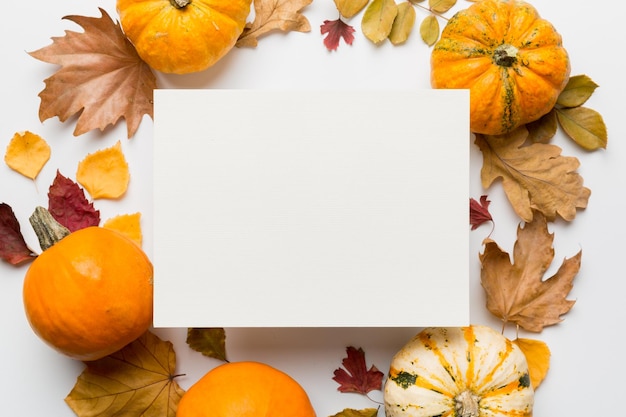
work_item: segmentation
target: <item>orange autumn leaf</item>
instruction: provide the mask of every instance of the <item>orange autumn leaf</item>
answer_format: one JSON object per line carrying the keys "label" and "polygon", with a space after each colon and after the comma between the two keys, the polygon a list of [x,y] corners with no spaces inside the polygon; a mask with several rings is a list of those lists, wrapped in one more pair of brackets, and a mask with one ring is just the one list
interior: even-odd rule
{"label": "orange autumn leaf", "polygon": [[137,212],[132,214],[124,214],[113,217],[104,222],[103,227],[117,231],[134,241],[138,246],[142,247],[142,233],[140,221],[141,217],[141,213]]}
{"label": "orange autumn leaf", "polygon": [[115,145],[109,148],[103,149],[87,155],[79,164],[76,176],[77,181],[86,189],[93,199],[104,198],[116,199],[120,197],[126,192],[130,178],[129,168],[121,148],[121,144],[119,140]]}
{"label": "orange autumn leaf", "polygon": [[554,250],[552,246],[554,235],[549,233],[545,217],[540,212],[535,212],[532,221],[523,227],[518,227],[518,237],[514,246],[513,263],[508,253],[500,249],[496,243],[490,239],[485,240],[485,251],[480,256],[481,266],[481,283],[487,295],[487,309],[505,323],[514,323],[529,331],[539,332],[546,326],[556,324],[562,321],[561,316],[570,310],[575,302],[566,298],[573,287],[573,280],[580,268],[581,252],[570,258],[566,258],[555,274],[545,280],[543,274],[550,266],[554,257]]}
{"label": "orange autumn leaf", "polygon": [[148,65],[140,59],[134,47],[126,37],[118,23],[114,22],[106,12],[100,8],[101,18],[78,16],[67,16],[63,18],[79,24],[85,30],[82,32],[66,31],[65,36],[52,38],[52,44],[30,53],[35,59],[62,66],[57,72],[45,80],[45,89],[38,94],[41,99],[38,118],[43,121],[56,116],[63,122],[78,114],[74,134],[78,136],[94,129],[104,130],[107,126],[116,124],[122,116],[127,122],[127,134],[129,138],[134,135],[144,115],[153,116],[153,91],[156,87],[156,78]]}
{"label": "orange autumn leaf", "polygon": [[44,139],[33,133],[28,131],[20,133],[15,133],[6,150],[5,157],[5,162],[10,168],[23,175],[31,179],[35,179],[50,157],[51,151],[50,147]]}
{"label": "orange autumn leaf", "polygon": [[545,378],[549,370],[551,353],[547,345],[543,342],[535,339],[519,338],[512,341],[519,347],[526,357],[532,386],[536,390],[537,388]]}

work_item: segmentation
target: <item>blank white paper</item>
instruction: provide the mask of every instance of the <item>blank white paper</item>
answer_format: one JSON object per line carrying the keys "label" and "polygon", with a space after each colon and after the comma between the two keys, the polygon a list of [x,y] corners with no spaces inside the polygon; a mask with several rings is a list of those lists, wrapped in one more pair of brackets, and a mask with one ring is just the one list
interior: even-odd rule
{"label": "blank white paper", "polygon": [[291,327],[298,326],[395,327],[460,326],[469,324],[468,218],[469,156],[469,94],[463,90],[433,90],[396,92],[331,91],[163,90],[154,93],[154,327]]}

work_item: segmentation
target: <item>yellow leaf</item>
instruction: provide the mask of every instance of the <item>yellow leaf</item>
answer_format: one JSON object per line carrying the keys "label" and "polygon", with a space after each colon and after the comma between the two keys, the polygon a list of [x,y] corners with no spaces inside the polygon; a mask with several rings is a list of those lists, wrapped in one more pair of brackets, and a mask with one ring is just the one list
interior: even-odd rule
{"label": "yellow leaf", "polygon": [[422,40],[429,46],[433,46],[438,39],[440,31],[440,27],[437,18],[433,15],[429,15],[423,20],[420,26],[420,33]]}
{"label": "yellow leaf", "polygon": [[597,111],[584,107],[574,107],[576,108],[557,109],[556,111],[558,120],[565,133],[580,146],[587,150],[596,150],[600,148],[606,148],[608,140],[608,135],[606,127],[601,115]]}
{"label": "yellow leaf", "polygon": [[123,234],[135,242],[138,246],[142,247],[142,232],[140,222],[141,214],[139,212],[132,214],[125,214],[116,216],[107,220],[103,225],[103,227],[117,231]]}
{"label": "yellow leaf", "polygon": [[566,86],[557,99],[557,104],[563,107],[571,108],[580,106],[586,102],[598,86],[591,78],[585,75],[570,76],[570,78]]}
{"label": "yellow leaf", "polygon": [[22,133],[15,133],[6,150],[5,159],[6,164],[12,169],[28,178],[35,179],[45,164],[49,160],[51,153],[51,149],[45,140],[36,134],[27,131]]}
{"label": "yellow leaf", "polygon": [[441,14],[446,12],[452,8],[456,3],[456,0],[429,0],[429,5],[431,10],[436,13]]}
{"label": "yellow leaf", "polygon": [[549,369],[551,353],[547,345],[543,342],[538,340],[521,338],[518,338],[513,341],[522,351],[525,354],[528,365],[531,382],[533,389],[537,389],[546,376]]}
{"label": "yellow leaf", "polygon": [[362,31],[367,38],[374,43],[378,44],[389,37],[393,24],[398,12],[398,7],[394,0],[373,0],[368,6],[362,18]]}
{"label": "yellow leaf", "polygon": [[393,45],[399,45],[405,42],[408,38],[414,26],[416,15],[413,5],[408,0],[398,5],[396,18],[394,19],[391,31],[388,37]]}
{"label": "yellow leaf", "polygon": [[365,7],[369,0],[334,0],[336,6],[339,12],[343,17],[348,18],[352,17],[355,15]]}
{"label": "yellow leaf", "polygon": [[185,391],[175,381],[176,356],[171,342],[163,341],[153,334],[148,332],[118,352],[95,361],[86,362],[86,369],[80,374],[74,387],[65,399],[70,408],[80,417],[134,416],[151,417],[175,417],[178,404]]}
{"label": "yellow leaf", "polygon": [[113,199],[121,197],[126,191],[130,180],[130,175],[127,162],[122,152],[119,140],[114,146],[100,150],[88,155],[79,163],[76,178],[79,183],[86,189],[93,199],[104,198],[109,198]]}
{"label": "yellow leaf", "polygon": [[376,417],[378,414],[378,408],[369,408],[357,410],[358,409],[352,409],[346,408],[340,412],[330,417]]}

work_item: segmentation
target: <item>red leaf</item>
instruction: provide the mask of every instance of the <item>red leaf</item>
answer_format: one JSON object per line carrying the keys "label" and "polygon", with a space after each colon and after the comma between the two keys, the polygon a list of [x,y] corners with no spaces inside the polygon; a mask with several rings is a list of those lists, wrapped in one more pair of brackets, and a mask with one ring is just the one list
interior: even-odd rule
{"label": "red leaf", "polygon": [[99,225],[100,221],[100,215],[99,211],[94,209],[93,204],[88,201],[85,196],[84,191],[79,185],[70,179],[63,176],[57,170],[57,175],[49,189],[49,204],[48,211],[52,214],[53,218],[72,232],[86,227]]}
{"label": "red leaf", "polygon": [[12,209],[8,204],[0,203],[0,257],[7,262],[13,265],[18,265],[31,260],[35,259],[36,255],[28,247],[21,232],[19,223]]}
{"label": "red leaf", "polygon": [[342,360],[342,364],[346,369],[339,368],[335,370],[333,380],[340,384],[338,390],[342,392],[350,392],[362,394],[366,394],[373,390],[380,390],[382,386],[382,382],[384,374],[373,365],[367,371],[364,352],[362,348],[347,347],[347,357]]}
{"label": "red leaf", "polygon": [[490,202],[486,197],[488,196],[484,195],[480,197],[480,203],[474,199],[470,197],[470,218],[471,230],[474,230],[484,223],[489,221],[493,221],[492,217],[488,210]]}
{"label": "red leaf", "polygon": [[328,34],[324,39],[324,44],[329,51],[332,51],[336,50],[342,37],[346,43],[351,46],[354,39],[354,35],[355,29],[341,20],[340,18],[336,20],[325,20],[321,28],[321,34]]}

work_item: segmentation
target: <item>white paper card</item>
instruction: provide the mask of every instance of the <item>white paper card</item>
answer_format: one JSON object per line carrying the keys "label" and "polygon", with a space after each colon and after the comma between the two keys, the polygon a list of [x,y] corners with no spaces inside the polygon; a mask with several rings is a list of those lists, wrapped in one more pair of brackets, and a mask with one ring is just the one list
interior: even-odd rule
{"label": "white paper card", "polygon": [[469,324],[468,222],[469,152],[469,96],[466,90],[433,90],[396,92],[197,90],[155,90],[154,103],[154,247],[155,286],[154,325],[158,327],[289,327],[298,326],[393,327],[460,326]]}

